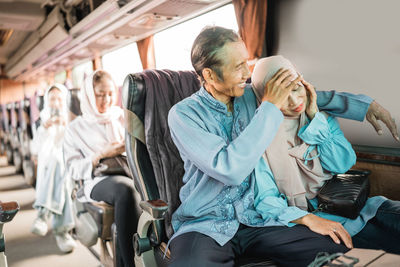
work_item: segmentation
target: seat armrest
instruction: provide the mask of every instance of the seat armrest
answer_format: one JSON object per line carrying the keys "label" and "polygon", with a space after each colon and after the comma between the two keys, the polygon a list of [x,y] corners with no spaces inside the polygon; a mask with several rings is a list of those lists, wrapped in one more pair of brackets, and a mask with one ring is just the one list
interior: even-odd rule
{"label": "seat armrest", "polygon": [[1,223],[5,223],[11,221],[14,217],[17,212],[18,212],[19,208],[19,206],[17,202],[0,202],[0,221]]}
{"label": "seat armrest", "polygon": [[159,220],[163,219],[168,209],[168,204],[162,200],[158,199],[159,200],[155,200],[141,201],[139,205],[143,210],[144,211],[148,213],[153,219],[154,220]]}
{"label": "seat armrest", "polygon": [[139,219],[137,233],[134,234],[134,240],[135,260],[143,254],[148,255],[145,257],[152,262],[149,266],[156,266],[153,252],[149,253],[153,248],[156,244],[152,243],[147,235],[149,227],[156,221],[163,219],[168,209],[168,204],[162,200],[158,199],[156,200],[141,201],[139,204],[143,211]]}

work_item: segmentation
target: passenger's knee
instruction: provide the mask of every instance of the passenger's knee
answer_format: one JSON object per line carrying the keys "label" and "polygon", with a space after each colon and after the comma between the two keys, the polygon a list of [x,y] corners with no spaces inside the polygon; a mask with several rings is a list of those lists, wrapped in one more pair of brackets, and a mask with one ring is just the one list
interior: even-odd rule
{"label": "passenger's knee", "polygon": [[121,202],[132,203],[134,200],[135,189],[134,188],[133,182],[131,183],[124,181],[122,181],[117,183],[115,192],[116,196],[115,197],[117,202]]}

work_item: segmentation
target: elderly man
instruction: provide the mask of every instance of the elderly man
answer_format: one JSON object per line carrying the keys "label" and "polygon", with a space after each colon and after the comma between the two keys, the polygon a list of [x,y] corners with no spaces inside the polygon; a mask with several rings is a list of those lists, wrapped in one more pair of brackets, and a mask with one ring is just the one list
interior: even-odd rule
{"label": "elderly man", "polygon": [[[236,257],[244,255],[260,258],[270,258],[283,266],[307,266],[321,249],[330,253],[347,251],[352,245],[350,236],[344,231],[337,231],[338,238],[336,244],[329,237],[318,233],[325,222],[311,223],[307,218],[307,212],[288,206],[284,195],[280,194],[270,197],[282,211],[278,216],[270,220],[263,220],[254,207],[255,175],[268,175],[268,166],[262,162],[262,154],[273,139],[283,119],[280,108],[297,82],[301,81],[301,77],[292,77],[288,71],[281,71],[267,89],[258,108],[255,95],[246,81],[250,76],[247,51],[239,36],[234,31],[218,27],[208,27],[201,32],[194,42],[191,53],[192,63],[203,84],[199,91],[175,105],[170,111],[168,119],[172,137],[184,162],[185,174],[183,178],[184,184],[180,192],[181,205],[173,215],[172,222],[175,233],[171,240],[172,266],[233,266]],[[377,118],[383,120],[392,131],[394,137],[398,138],[396,129],[389,113],[368,97],[360,95],[341,94],[333,92],[318,92],[318,107],[334,115],[363,121],[366,113],[376,125]]]}

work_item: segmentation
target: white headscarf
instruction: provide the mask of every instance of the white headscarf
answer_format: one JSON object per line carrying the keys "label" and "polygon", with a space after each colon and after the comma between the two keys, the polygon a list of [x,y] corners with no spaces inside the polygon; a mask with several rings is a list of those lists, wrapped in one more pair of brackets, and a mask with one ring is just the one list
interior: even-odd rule
{"label": "white headscarf", "polygon": [[109,142],[120,142],[124,140],[123,128],[121,124],[121,117],[123,120],[123,110],[119,107],[114,105],[109,108],[106,113],[100,113],[97,108],[96,103],[93,84],[93,76],[99,71],[95,71],[85,79],[81,94],[81,101],[80,105],[82,113],[82,118],[87,121],[93,123],[104,124],[106,131],[106,137]]}
{"label": "white headscarf", "polygon": [[[123,116],[123,110],[119,107],[114,105],[110,107],[108,111],[104,113],[100,113],[97,108],[96,103],[93,84],[93,76],[99,71],[95,71],[85,79],[81,95],[81,101],[80,105],[82,113],[82,115],[85,120],[94,121],[101,124],[107,124]],[[117,88],[115,88],[115,92],[117,93]]]}
{"label": "white headscarf", "polygon": [[40,117],[42,122],[44,122],[48,120],[51,116],[51,109],[49,105],[49,98],[48,100],[50,90],[55,87],[61,91],[61,94],[63,106],[60,110],[61,113],[60,116],[64,117],[65,121],[69,121],[67,119],[67,115],[68,115],[66,102],[68,90],[64,85],[57,83],[55,83],[55,84],[48,87],[45,92],[44,97],[44,105],[43,109],[40,113]]}

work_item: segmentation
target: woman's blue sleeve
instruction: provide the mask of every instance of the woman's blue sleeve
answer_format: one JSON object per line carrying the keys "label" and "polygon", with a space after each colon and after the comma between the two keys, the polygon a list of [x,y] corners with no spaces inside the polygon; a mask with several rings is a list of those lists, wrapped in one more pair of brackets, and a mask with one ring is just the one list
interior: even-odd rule
{"label": "woman's blue sleeve", "polygon": [[365,95],[359,94],[357,95],[349,93],[332,91],[317,91],[317,104],[320,110],[328,113],[333,116],[355,120],[363,121],[370,105],[373,99]]}
{"label": "woman's blue sleeve", "polygon": [[344,173],[350,169],[356,162],[356,155],[349,141],[345,138],[338,122],[334,117],[330,116],[327,118],[320,112],[318,112],[309,124],[300,129],[298,136],[306,143],[310,145],[315,145],[317,148],[322,166],[324,169],[333,173]]}

